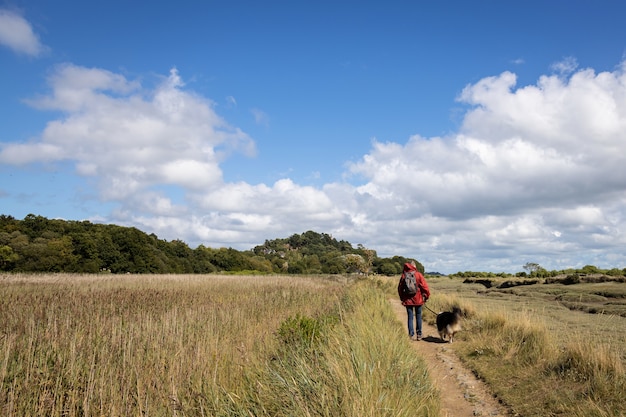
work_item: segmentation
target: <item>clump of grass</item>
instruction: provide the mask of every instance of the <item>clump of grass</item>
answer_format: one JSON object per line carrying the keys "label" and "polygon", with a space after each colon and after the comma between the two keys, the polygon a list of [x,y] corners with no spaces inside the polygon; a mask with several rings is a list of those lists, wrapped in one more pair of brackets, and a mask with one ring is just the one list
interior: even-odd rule
{"label": "clump of grass", "polygon": [[282,346],[288,349],[310,349],[320,342],[327,332],[328,328],[338,321],[338,317],[331,315],[327,315],[317,318],[307,317],[297,313],[294,317],[290,317],[281,323],[277,332],[277,335]]}
{"label": "clump of grass", "polygon": [[589,407],[594,403],[601,403],[603,409],[610,410],[612,416],[624,412],[623,401],[626,390],[626,375],[622,358],[609,344],[593,344],[578,340],[567,345],[550,369],[561,379],[581,386],[581,395],[590,400],[584,402],[575,415],[588,416],[597,406]]}
{"label": "clump of grass", "polygon": [[466,327],[472,329],[463,337],[473,349],[471,356],[482,355],[487,352],[494,356],[517,366],[523,366],[547,361],[555,357],[557,350],[553,344],[548,329],[540,323],[532,319],[528,313],[512,316],[500,311],[478,315],[466,323]]}

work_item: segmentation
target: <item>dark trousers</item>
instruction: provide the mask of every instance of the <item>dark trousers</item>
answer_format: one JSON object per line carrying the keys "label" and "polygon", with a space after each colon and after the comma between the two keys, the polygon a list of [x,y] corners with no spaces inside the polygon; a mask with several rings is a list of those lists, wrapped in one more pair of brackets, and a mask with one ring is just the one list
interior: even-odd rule
{"label": "dark trousers", "polygon": [[[408,320],[407,323],[409,335],[412,337],[417,333],[417,336],[420,337],[422,336],[422,305],[418,306],[405,306],[407,311]],[[416,333],[413,326],[414,316],[415,318],[415,328],[417,331]]]}

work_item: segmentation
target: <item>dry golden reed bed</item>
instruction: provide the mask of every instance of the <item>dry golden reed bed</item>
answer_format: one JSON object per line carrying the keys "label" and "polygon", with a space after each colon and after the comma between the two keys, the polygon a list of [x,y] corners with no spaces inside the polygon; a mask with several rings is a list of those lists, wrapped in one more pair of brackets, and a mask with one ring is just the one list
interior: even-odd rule
{"label": "dry golden reed bed", "polygon": [[[387,300],[395,295],[396,278],[349,278],[343,277],[176,275],[103,275],[0,275],[0,415],[5,416],[346,416],[439,416],[439,394],[433,388],[422,359],[415,355],[402,323],[398,323]],[[625,337],[624,317],[588,314],[545,302],[545,295],[523,289],[515,293],[486,293],[448,278],[430,279],[433,295],[428,305],[437,311],[459,304],[468,314],[464,330],[450,347],[490,385],[513,414],[522,416],[626,416]],[[434,315],[426,311],[425,320],[433,320]]]}
{"label": "dry golden reed bed", "polygon": [[344,416],[401,416],[415,415],[434,416],[438,414],[437,394],[427,379],[422,361],[410,353],[403,334],[388,323],[394,320],[382,291],[370,283],[354,283],[344,278],[171,275],[143,276],[83,275],[5,275],[0,277],[0,414],[4,416],[284,416],[313,415]]}

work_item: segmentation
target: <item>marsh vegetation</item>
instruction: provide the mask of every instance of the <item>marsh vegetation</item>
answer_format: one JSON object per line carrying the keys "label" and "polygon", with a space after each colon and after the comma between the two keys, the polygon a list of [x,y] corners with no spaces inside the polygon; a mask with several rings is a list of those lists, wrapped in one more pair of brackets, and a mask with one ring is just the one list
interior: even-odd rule
{"label": "marsh vegetation", "polygon": [[[460,333],[454,349],[464,362],[485,380],[500,400],[509,406],[514,414],[524,416],[626,416],[626,332],[626,305],[622,302],[626,285],[622,282],[583,282],[564,285],[558,281],[528,285],[493,285],[488,288],[479,283],[464,283],[460,280],[443,277],[428,280],[436,296],[432,305],[445,309],[459,304],[467,313],[464,325],[465,331]],[[596,310],[587,308],[591,305],[607,304],[607,300],[616,300],[611,309]],[[572,308],[571,301],[586,308]],[[427,315],[427,320],[433,320],[434,315]]]}
{"label": "marsh vegetation", "polygon": [[[397,277],[286,276],[13,274],[0,276],[0,413],[4,416],[301,416],[439,416],[439,397],[422,358],[418,356],[389,305],[389,297],[396,297]],[[565,305],[563,299],[614,298],[623,293],[624,283],[549,284],[497,288],[446,277],[429,277],[433,295],[428,305],[437,312],[458,304],[466,313],[464,328],[449,347],[490,386],[493,392],[512,412],[522,416],[620,416],[626,414],[626,373],[626,318],[614,313],[591,313]],[[425,320],[433,321],[435,315],[425,310]]]}
{"label": "marsh vegetation", "polygon": [[423,361],[411,353],[397,327],[388,325],[395,320],[379,287],[367,282],[353,283],[344,278],[171,275],[136,276],[132,275],[7,275],[0,278],[0,413],[4,416],[252,416],[381,416],[438,415],[437,394],[427,378]]}

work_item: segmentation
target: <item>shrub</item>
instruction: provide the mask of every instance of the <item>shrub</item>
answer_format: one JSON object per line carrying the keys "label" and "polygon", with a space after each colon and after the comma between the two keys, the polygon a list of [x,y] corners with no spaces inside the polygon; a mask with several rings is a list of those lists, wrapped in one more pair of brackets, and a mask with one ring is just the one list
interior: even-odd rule
{"label": "shrub", "polygon": [[300,348],[308,349],[314,347],[320,340],[331,325],[337,322],[337,318],[332,316],[326,316],[319,319],[298,315],[289,318],[282,322],[277,332],[280,341],[289,348],[295,349]]}
{"label": "shrub", "polygon": [[577,274],[569,274],[565,279],[561,280],[561,283],[565,285],[571,285],[580,283],[580,276]]}

